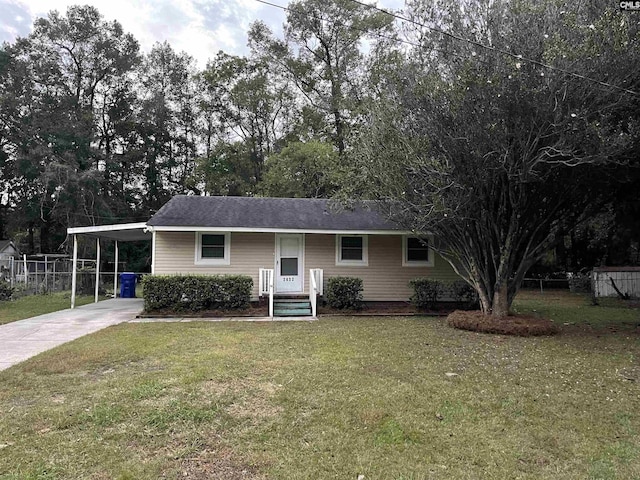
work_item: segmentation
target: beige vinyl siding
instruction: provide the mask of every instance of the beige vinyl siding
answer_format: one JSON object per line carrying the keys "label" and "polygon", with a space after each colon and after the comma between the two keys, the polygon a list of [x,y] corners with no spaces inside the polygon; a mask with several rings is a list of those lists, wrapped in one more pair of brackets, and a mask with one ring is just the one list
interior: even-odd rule
{"label": "beige vinyl siding", "polygon": [[[408,300],[412,294],[412,290],[408,284],[411,279],[419,277],[429,277],[440,280],[451,281],[459,278],[448,263],[436,254],[433,267],[402,267],[402,235],[368,235],[368,266],[336,266],[336,243],[334,235],[307,234],[305,238],[306,247],[305,256],[305,269],[316,268],[322,268],[324,272],[325,288],[327,279],[334,276],[352,276],[362,278],[364,290],[363,295],[365,301],[397,301]],[[305,292],[308,291],[308,281],[305,281]]]}
{"label": "beige vinyl siding", "polygon": [[203,274],[207,275],[220,274],[240,274],[252,276],[254,284],[252,298],[258,298],[258,274],[259,268],[273,268],[275,237],[273,233],[250,233],[232,232],[230,236],[230,265],[195,265],[195,258],[196,232],[171,232],[157,231],[156,239],[155,274]]}
{"label": "beige vinyl siding", "polygon": [[[412,293],[408,283],[411,279],[424,276],[447,281],[456,280],[457,276],[448,263],[436,254],[434,267],[402,267],[402,235],[368,235],[368,266],[336,266],[336,242],[334,234],[306,234],[303,265],[304,271],[304,293],[308,294],[309,284],[309,268],[320,268],[324,270],[325,287],[328,278],[334,276],[355,276],[363,279],[364,289],[364,299],[370,301],[395,301],[408,300]],[[230,265],[195,265],[196,232],[171,232],[157,231],[156,239],[155,274],[243,274],[251,276],[254,282],[253,295],[254,300],[258,295],[258,268],[274,268],[275,240],[275,233],[250,233],[232,232],[230,238]]]}

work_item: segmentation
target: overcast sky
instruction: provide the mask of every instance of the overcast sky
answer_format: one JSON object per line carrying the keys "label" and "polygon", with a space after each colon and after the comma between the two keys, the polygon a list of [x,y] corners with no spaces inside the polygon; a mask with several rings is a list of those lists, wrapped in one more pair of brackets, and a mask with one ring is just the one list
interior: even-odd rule
{"label": "overcast sky", "polygon": [[[280,36],[286,12],[280,9],[262,4],[254,0],[86,0],[82,1],[52,0],[0,0],[0,42],[13,42],[17,36],[27,36],[30,32],[35,18],[45,16],[51,9],[65,13],[68,6],[76,4],[89,4],[97,7],[106,20],[118,20],[126,32],[132,33],[139,42],[143,51],[147,53],[155,42],[168,41],[176,51],[185,51],[196,59],[200,67],[204,67],[208,58],[213,58],[220,49],[231,54],[242,55],[249,52],[246,46],[249,24],[258,19],[266,23]],[[386,8],[399,8],[402,0],[386,0],[377,4]],[[274,3],[285,6],[288,0],[270,0]]]}

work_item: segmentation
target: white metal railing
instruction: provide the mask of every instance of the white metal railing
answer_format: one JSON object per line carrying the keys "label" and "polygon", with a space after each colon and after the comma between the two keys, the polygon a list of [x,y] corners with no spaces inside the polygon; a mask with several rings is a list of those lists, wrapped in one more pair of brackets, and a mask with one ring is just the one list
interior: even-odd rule
{"label": "white metal railing", "polygon": [[309,296],[311,308],[311,312],[313,317],[317,317],[317,299],[318,295],[322,295],[323,269],[310,269],[309,282]]}
{"label": "white metal railing", "polygon": [[273,318],[274,314],[274,270],[269,270],[268,292],[269,294],[269,317]]}
{"label": "white metal railing", "polygon": [[316,279],[314,274],[313,269],[311,269],[309,279],[310,279],[309,294],[311,310],[312,317],[316,317],[317,309],[317,288]]}
{"label": "white metal railing", "polygon": [[263,296],[268,295],[269,275],[270,269],[259,268],[259,277],[258,281],[259,283],[259,296]]}
{"label": "white metal railing", "polygon": [[318,294],[319,296],[323,296],[323,269],[312,269],[311,271],[315,278],[316,285],[318,290]]}
{"label": "white metal railing", "polygon": [[274,299],[274,269],[269,269],[259,268],[259,296],[269,296],[269,317],[273,318],[274,308],[273,309]]}

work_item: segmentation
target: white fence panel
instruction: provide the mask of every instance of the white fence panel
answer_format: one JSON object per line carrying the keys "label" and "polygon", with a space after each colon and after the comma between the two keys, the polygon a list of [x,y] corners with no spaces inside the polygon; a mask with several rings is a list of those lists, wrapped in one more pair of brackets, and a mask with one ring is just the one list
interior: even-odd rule
{"label": "white fence panel", "polygon": [[627,270],[621,267],[617,268],[608,268],[602,267],[594,269],[593,274],[593,284],[594,292],[596,297],[609,297],[618,295],[613,285],[612,280],[617,288],[622,294],[626,294],[632,297],[640,297],[640,268],[636,267],[629,267]]}

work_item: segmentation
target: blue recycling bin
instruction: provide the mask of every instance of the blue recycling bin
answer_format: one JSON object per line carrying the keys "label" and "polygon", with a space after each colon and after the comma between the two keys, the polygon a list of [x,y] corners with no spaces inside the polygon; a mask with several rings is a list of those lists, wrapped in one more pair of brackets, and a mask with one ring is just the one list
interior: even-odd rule
{"label": "blue recycling bin", "polygon": [[135,298],[136,296],[135,287],[136,289],[136,274],[131,272],[124,272],[120,274],[120,298]]}

